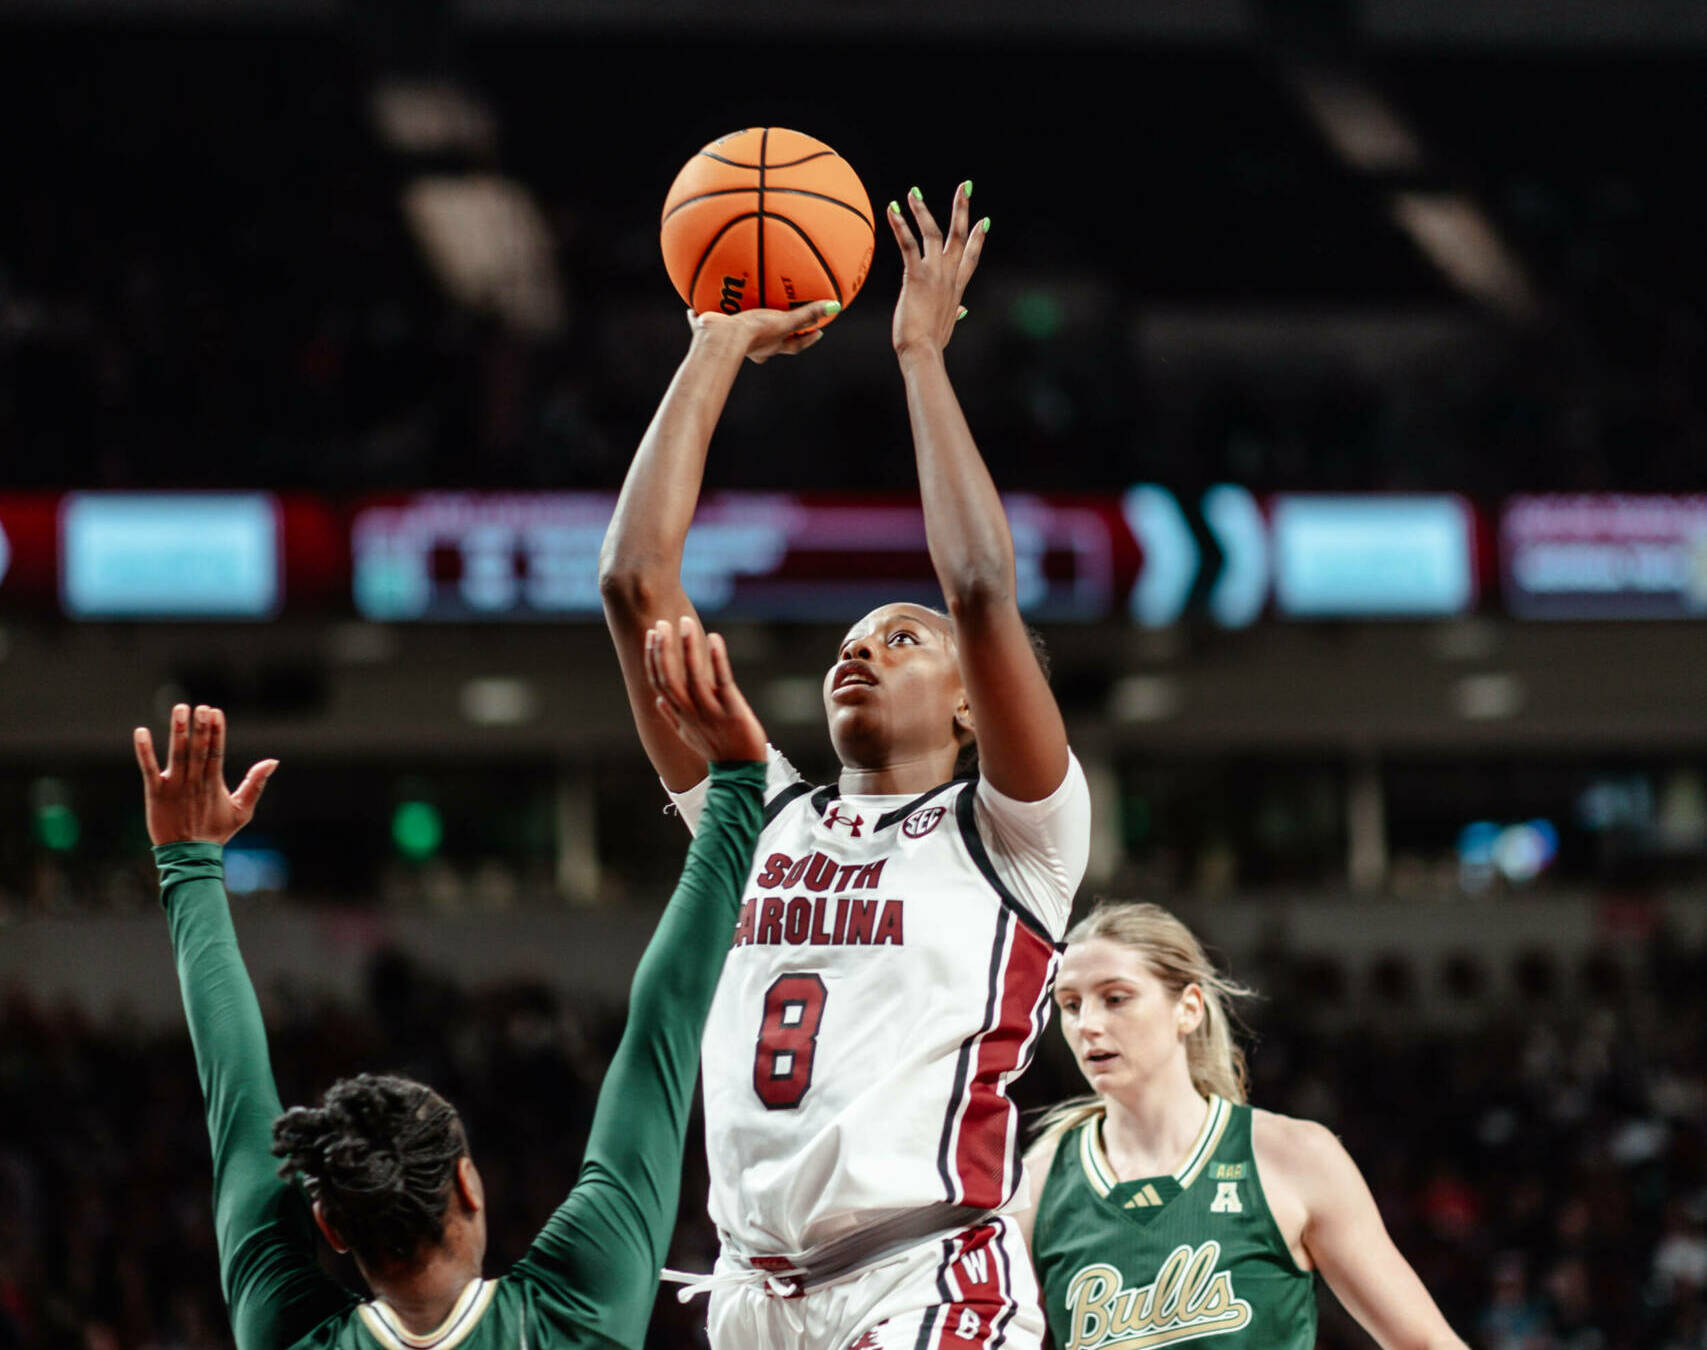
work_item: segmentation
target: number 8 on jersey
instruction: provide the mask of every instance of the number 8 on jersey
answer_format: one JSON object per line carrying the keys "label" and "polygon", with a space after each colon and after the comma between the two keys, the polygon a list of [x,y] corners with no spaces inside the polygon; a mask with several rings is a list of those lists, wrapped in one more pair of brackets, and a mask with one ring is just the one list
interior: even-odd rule
{"label": "number 8 on jersey", "polygon": [[753,1073],[754,1090],[768,1110],[797,1108],[811,1084],[817,1038],[826,996],[825,984],[817,974],[781,974],[767,990]]}

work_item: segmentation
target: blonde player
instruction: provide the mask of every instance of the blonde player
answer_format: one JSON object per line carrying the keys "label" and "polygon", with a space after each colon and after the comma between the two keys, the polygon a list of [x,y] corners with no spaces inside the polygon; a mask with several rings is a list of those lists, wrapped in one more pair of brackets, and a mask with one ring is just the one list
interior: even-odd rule
{"label": "blonde player", "polygon": [[[891,331],[906,390],[930,552],[950,612],[899,603],[874,610],[847,630],[822,685],[830,732],[842,769],[838,782],[814,789],[772,750],[763,828],[703,1045],[711,1213],[722,1239],[707,1325],[718,1350],[1039,1346],[1043,1325],[1023,1245],[1004,1209],[1020,1184],[1016,1116],[1006,1086],[1027,1065],[1046,1021],[1057,947],[1089,850],[1089,793],[1016,604],[1012,543],[1002,507],[951,388],[943,357],[990,224],[970,225],[968,182],[957,191],[946,240],[915,188],[908,201],[918,238],[893,202],[887,214],[906,269]],[[643,745],[690,828],[698,821],[707,765],[655,718],[640,645],[650,624],[690,612],[679,569],[711,434],[741,362],[801,351],[820,336],[795,337],[799,312],[695,316],[691,347],[638,450],[606,540],[600,582]],[[954,778],[956,758],[975,744],[980,771],[975,780]]]}
{"label": "blonde player", "polygon": [[1095,1095],[1055,1108],[1027,1157],[1034,1206],[1023,1214],[1056,1350],[1173,1345],[1210,1338],[1217,1350],[1312,1350],[1316,1343],[1315,1271],[1385,1350],[1465,1350],[1389,1236],[1361,1174],[1339,1141],[1323,1126],[1246,1106],[1244,1064],[1230,1031],[1225,999],[1247,992],[1218,975],[1189,929],[1169,912],[1148,903],[1101,905],[1070,932],[1055,995],[1067,1041]]}

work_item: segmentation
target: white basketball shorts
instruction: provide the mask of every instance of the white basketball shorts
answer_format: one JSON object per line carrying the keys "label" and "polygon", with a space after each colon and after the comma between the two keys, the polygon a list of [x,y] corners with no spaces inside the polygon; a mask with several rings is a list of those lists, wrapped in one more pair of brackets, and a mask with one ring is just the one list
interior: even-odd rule
{"label": "white basketball shorts", "polygon": [[[844,1278],[789,1294],[751,1282],[713,1290],[708,1315],[711,1350],[1041,1350],[1046,1329],[1036,1284],[1022,1236],[1010,1218],[995,1216],[949,1236],[929,1239]],[[718,1273],[741,1269],[726,1257],[719,1257]]]}

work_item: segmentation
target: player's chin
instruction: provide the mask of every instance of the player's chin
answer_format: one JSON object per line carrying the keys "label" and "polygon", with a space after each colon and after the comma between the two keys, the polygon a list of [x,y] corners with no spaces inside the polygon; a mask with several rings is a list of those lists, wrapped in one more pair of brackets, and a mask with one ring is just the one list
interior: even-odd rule
{"label": "player's chin", "polygon": [[827,720],[832,742],[844,764],[864,764],[883,751],[885,739],[884,721],[875,700],[834,701],[826,697]]}
{"label": "player's chin", "polygon": [[849,686],[830,692],[825,699],[826,716],[834,739],[863,743],[882,738],[884,721],[882,701],[870,686]]}

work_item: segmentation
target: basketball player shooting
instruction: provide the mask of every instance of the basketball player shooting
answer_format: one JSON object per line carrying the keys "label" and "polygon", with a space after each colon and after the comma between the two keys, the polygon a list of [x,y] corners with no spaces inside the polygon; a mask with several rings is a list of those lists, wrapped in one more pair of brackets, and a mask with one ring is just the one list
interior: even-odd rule
{"label": "basketball player shooting", "polygon": [[[763,826],[702,1046],[711,1213],[722,1242],[715,1273],[684,1290],[710,1289],[709,1334],[716,1349],[1041,1346],[1044,1326],[1025,1248],[1006,1209],[1020,1184],[1019,1124],[1005,1088],[1027,1065],[1046,1022],[1057,947],[1089,853],[1089,790],[1017,606],[1012,542],[1002,505],[951,387],[944,357],[989,230],[970,223],[970,182],[957,189],[946,236],[916,190],[887,214],[905,269],[891,333],[908,401],[930,555],[948,605],[946,613],[913,604],[886,604],[854,622],[835,651],[822,690],[840,770],[838,782],[815,788],[770,749]],[[801,352],[821,334],[800,335],[802,311],[694,315],[690,347],[632,462],[601,556],[601,590],[642,743],[690,829],[699,823],[708,766],[657,717],[644,663],[644,635],[654,623],[692,614],[679,571],[712,433],[742,361]],[[976,755],[977,776],[955,778],[957,760]]]}

